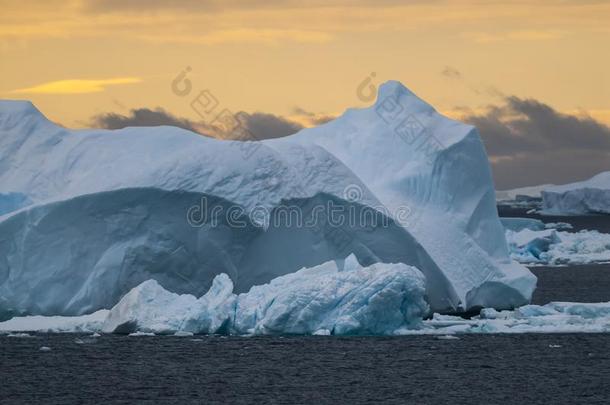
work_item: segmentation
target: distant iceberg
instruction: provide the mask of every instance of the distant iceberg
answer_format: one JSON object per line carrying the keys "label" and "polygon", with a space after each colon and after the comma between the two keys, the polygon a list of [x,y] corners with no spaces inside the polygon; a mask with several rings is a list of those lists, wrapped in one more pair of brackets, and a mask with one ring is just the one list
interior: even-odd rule
{"label": "distant iceberg", "polygon": [[599,214],[610,214],[610,171],[608,172],[603,172],[585,181],[558,186],[548,187],[542,191],[543,206],[542,207],[542,213],[549,215],[576,215]]}
{"label": "distant iceberg", "polygon": [[496,197],[497,201],[512,201],[516,200],[520,196],[534,198],[538,198],[538,199],[542,197],[542,191],[550,187],[556,186],[553,184],[543,184],[543,185],[515,188],[516,189],[500,190],[496,191]]}
{"label": "distant iceberg", "polygon": [[587,180],[563,185],[546,184],[537,186],[526,187],[509,190],[497,191],[496,196],[498,203],[503,205],[507,204],[516,206],[536,208],[542,215],[577,215],[610,214],[610,171],[601,173]]}
{"label": "distant iceberg", "polygon": [[[483,307],[512,308],[529,302],[537,279],[524,267],[510,259],[503,230],[497,215],[489,164],[476,128],[445,118],[398,82],[389,82],[380,87],[377,102],[369,108],[349,110],[336,120],[285,138],[256,142],[220,141],[174,127],[128,128],[120,130],[66,130],[48,121],[28,102],[0,101],[0,255],[0,320],[22,315],[83,315],[114,306],[130,291],[147,280],[155,280],[172,294],[203,296],[221,272],[229,276],[237,295],[303,268],[310,268],[354,254],[361,266],[394,262],[417,268],[425,275],[426,299],[433,311],[456,312]],[[312,227],[290,220],[293,207],[306,214],[318,213]],[[333,221],[331,210],[336,208],[368,221]]]}

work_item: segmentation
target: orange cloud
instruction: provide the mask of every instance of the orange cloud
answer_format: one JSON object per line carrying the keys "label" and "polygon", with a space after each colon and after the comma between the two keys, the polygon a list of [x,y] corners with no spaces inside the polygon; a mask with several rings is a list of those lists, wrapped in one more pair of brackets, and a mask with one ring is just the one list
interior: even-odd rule
{"label": "orange cloud", "polygon": [[16,94],[74,94],[95,93],[104,91],[107,86],[138,83],[142,80],[136,77],[118,77],[120,78],[102,79],[95,79],[87,80],[75,79],[55,81],[45,83],[31,87],[13,90],[9,93]]}

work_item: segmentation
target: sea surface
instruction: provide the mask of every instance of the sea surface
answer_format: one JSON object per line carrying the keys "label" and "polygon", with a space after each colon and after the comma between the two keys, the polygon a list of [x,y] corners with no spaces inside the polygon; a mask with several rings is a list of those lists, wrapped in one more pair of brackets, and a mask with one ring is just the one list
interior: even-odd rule
{"label": "sea surface", "polygon": [[[29,338],[0,337],[0,403],[49,404],[78,403],[136,403],[144,400],[153,403],[198,403],[289,404],[300,403],[329,404],[375,403],[414,404],[527,404],[540,403],[551,404],[610,403],[610,335],[580,334],[554,335],[524,334],[520,335],[467,335],[455,340],[440,340],[431,336],[387,337],[204,337],[198,338],[105,336],[78,344],[75,340],[89,338],[75,335],[46,335]],[[41,346],[48,346],[52,351],[38,351]]]}
{"label": "sea surface", "polygon": [[[10,337],[0,335],[0,404],[141,403],[293,404],[297,403],[336,404],[374,403],[417,404],[569,404],[610,403],[610,334],[565,334],[467,335],[448,340],[430,336],[381,337],[222,337],[218,336],[166,337],[91,336],[72,334],[44,334],[31,337]],[[586,265],[554,268],[546,267],[531,268],[540,280],[532,302],[542,304],[552,301],[572,301],[591,302],[610,301],[610,265]],[[610,218],[562,217],[562,221],[593,229],[610,229]]]}

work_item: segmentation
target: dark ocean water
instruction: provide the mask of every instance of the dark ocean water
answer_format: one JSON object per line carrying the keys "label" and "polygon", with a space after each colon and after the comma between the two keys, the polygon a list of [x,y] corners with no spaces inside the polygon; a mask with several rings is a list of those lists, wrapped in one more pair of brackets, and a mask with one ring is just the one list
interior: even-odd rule
{"label": "dark ocean water", "polygon": [[527,214],[528,208],[515,208],[507,206],[498,206],[498,212],[501,217],[526,217],[541,220],[546,223],[550,223],[565,222],[570,223],[574,228],[570,231],[591,230],[597,230],[603,233],[610,233],[610,215],[571,216],[544,216],[537,214]]}
{"label": "dark ocean water", "polygon": [[603,264],[601,265],[575,265],[567,267],[531,267],[530,269],[538,278],[538,282],[537,287],[532,298],[532,303],[542,305],[554,301],[585,302],[606,302],[610,301],[610,264]]}
{"label": "dark ocean water", "polygon": [[[195,341],[191,338],[104,336],[91,343],[77,344],[73,335],[47,335],[31,338],[0,338],[0,403],[130,403],[146,401],[158,403],[363,403],[427,404],[446,403],[492,404],[507,403],[608,403],[610,399],[610,335],[497,335],[463,336],[458,340],[440,340],[430,336],[408,337],[261,337],[239,338],[203,337]],[[38,351],[42,344],[53,349],[48,352]]]}
{"label": "dark ocean water", "polygon": [[[40,335],[29,338],[0,337],[0,403],[46,404],[83,403],[265,403],[292,404],[296,403],[495,404],[569,404],[610,403],[610,334],[523,334],[519,335],[481,335],[461,336],[456,340],[440,340],[432,336],[386,337],[147,337],[103,336],[96,339],[80,335]],[[540,279],[532,302],[539,304],[556,301],[610,302],[610,265],[553,268],[537,267],[531,269]],[[573,218],[567,221],[593,229],[596,222],[601,230],[609,224],[608,218]],[[51,351],[39,351],[42,346],[50,347]]]}

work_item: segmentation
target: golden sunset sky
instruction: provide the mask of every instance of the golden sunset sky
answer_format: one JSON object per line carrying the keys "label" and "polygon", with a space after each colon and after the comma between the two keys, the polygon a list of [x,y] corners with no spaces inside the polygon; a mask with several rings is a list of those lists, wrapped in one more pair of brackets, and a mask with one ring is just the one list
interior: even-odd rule
{"label": "golden sunset sky", "polygon": [[109,112],[126,113],[134,107],[162,108],[181,117],[197,119],[187,102],[170,91],[172,79],[189,65],[194,89],[209,89],[226,108],[237,111],[261,111],[289,117],[297,107],[320,114],[338,114],[348,107],[366,105],[356,97],[356,87],[374,71],[376,84],[391,79],[399,80],[440,111],[454,115],[460,108],[479,109],[506,95],[538,99],[561,112],[585,114],[610,124],[610,2],[602,1],[426,1],[285,1],[205,0],[201,1],[87,0],[61,1],[0,0],[0,99],[29,99],[51,119],[69,127],[87,127],[93,115]]}

